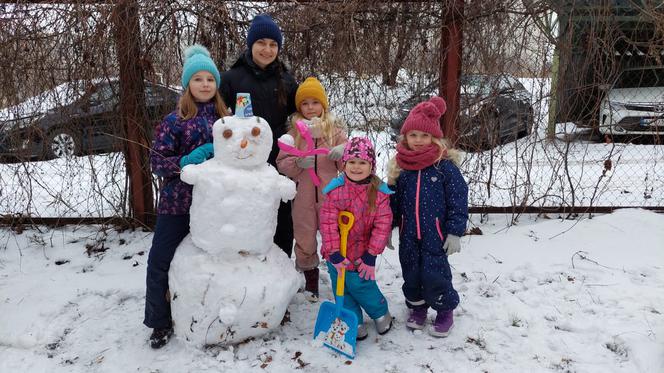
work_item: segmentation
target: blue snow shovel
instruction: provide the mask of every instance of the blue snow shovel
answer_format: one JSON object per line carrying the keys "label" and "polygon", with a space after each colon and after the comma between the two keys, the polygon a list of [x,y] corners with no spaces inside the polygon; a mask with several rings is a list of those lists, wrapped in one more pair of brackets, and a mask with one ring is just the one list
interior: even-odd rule
{"label": "blue snow shovel", "polygon": [[[314,330],[314,339],[322,338],[324,345],[352,359],[355,355],[358,321],[357,315],[353,312],[343,307],[345,282],[345,268],[338,273],[335,296],[336,304],[328,301],[323,302],[320,307]],[[354,214],[343,210],[339,215],[338,222],[340,233],[340,253],[345,259],[346,255],[347,242],[348,234],[354,222]],[[345,216],[348,220],[346,224],[343,221]]]}

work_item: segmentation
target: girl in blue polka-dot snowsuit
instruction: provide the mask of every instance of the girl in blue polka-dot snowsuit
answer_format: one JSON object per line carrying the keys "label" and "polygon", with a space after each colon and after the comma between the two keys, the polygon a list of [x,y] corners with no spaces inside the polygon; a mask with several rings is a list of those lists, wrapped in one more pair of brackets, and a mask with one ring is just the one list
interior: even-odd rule
{"label": "girl in blue polka-dot snowsuit", "polygon": [[446,108],[444,100],[438,96],[419,104],[410,113],[401,129],[403,139],[397,146],[397,154],[390,167],[388,180],[396,192],[390,197],[395,226],[399,227],[399,256],[404,279],[403,290],[410,313],[406,326],[412,329],[423,329],[426,321],[428,308],[433,308],[438,314],[429,332],[436,337],[447,336],[453,324],[453,311],[459,303],[459,297],[452,284],[452,276],[447,256],[460,251],[460,237],[464,234],[468,215],[467,201],[468,187],[459,169],[451,159],[457,154],[453,149],[446,148],[438,120]]}

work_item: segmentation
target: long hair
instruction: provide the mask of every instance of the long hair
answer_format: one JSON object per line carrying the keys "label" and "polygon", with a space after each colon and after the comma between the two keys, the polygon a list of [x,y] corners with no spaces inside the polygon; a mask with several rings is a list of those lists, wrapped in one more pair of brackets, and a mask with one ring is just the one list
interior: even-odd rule
{"label": "long hair", "polygon": [[283,107],[288,107],[288,99],[286,89],[282,78],[282,74],[285,68],[279,59],[279,55],[278,54],[273,62],[277,64],[276,72],[277,70],[277,96],[279,105]]}
{"label": "long hair", "polygon": [[454,163],[459,168],[463,159],[463,153],[457,149],[452,147],[450,141],[446,138],[439,138],[433,137],[432,142],[439,146],[441,150],[441,154],[436,161],[439,161],[443,159],[447,159]]}
{"label": "long hair", "polygon": [[[334,138],[338,131],[345,131],[346,125],[333,114],[328,111],[324,110],[320,118],[322,136],[330,146],[334,146]],[[296,147],[299,147],[302,141],[304,141],[297,128],[296,123],[301,120],[305,119],[300,112],[298,107],[298,111],[291,116],[291,128],[295,134],[294,138]]]}
{"label": "long hair", "polygon": [[[198,109],[194,98],[188,86],[185,91],[182,95],[179,100],[178,107],[178,115],[181,119],[186,120],[196,117],[198,113]],[[229,112],[227,107],[222,98],[218,90],[217,90],[214,97],[212,99],[214,102],[216,111],[220,117],[228,116]]]}
{"label": "long hair", "polygon": [[379,177],[372,173],[370,183],[367,194],[368,196],[368,200],[369,212],[373,212],[376,207],[376,203],[377,195],[379,188],[382,183],[382,181]]}

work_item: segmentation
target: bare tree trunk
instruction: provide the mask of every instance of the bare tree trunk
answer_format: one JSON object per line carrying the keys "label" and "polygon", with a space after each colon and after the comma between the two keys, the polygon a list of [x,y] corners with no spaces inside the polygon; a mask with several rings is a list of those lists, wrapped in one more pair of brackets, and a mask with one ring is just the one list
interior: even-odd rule
{"label": "bare tree trunk", "polygon": [[397,27],[396,19],[397,17],[397,10],[393,8],[390,8],[386,16],[386,20],[384,28],[385,35],[382,41],[381,51],[380,49],[381,57],[381,62],[380,67],[382,79],[382,83],[388,86],[393,86],[395,82],[391,82],[390,75],[391,58],[390,57],[392,49],[392,43],[393,35]]}
{"label": "bare tree trunk", "polygon": [[116,3],[114,15],[116,45],[119,63],[120,91],[120,106],[121,120],[128,139],[124,150],[128,176],[130,183],[130,205],[133,217],[147,226],[151,226],[154,215],[153,206],[153,197],[148,152],[150,143],[145,131],[147,119],[144,91],[145,87],[140,52],[140,29],[138,15],[138,5],[136,0],[121,0]]}
{"label": "bare tree trunk", "polygon": [[458,117],[460,104],[460,87],[459,78],[461,73],[462,41],[462,31],[464,0],[452,0],[443,10],[443,20],[441,28],[441,44],[442,46],[440,60],[440,81],[439,94],[444,97],[447,102],[447,111],[441,119],[444,134],[452,143],[456,143],[456,130],[455,125]]}
{"label": "bare tree trunk", "polygon": [[393,63],[391,65],[388,82],[386,83],[388,86],[392,86],[396,85],[398,73],[402,66],[409,50],[410,50],[412,38],[417,28],[417,24],[410,19],[411,5],[410,3],[403,3],[402,6],[401,25],[398,30],[396,39],[397,49]]}

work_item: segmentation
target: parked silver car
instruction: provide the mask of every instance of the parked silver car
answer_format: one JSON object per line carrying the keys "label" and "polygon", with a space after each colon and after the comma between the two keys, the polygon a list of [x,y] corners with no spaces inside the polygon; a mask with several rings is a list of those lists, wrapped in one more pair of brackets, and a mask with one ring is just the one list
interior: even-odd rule
{"label": "parked silver car", "polygon": [[606,96],[601,102],[599,114],[599,125],[598,129],[601,134],[611,136],[637,136],[641,135],[657,137],[664,134],[664,65],[655,67],[643,67],[624,70],[606,92]]}
{"label": "parked silver car", "polygon": [[[119,80],[102,80],[95,82],[74,81],[65,83],[12,107],[0,110],[0,159],[12,161],[37,160],[110,152],[122,150],[126,140],[119,113]],[[164,85],[145,82],[145,96],[148,120],[146,131],[152,136],[152,125],[175,108],[179,95],[178,91]]]}

